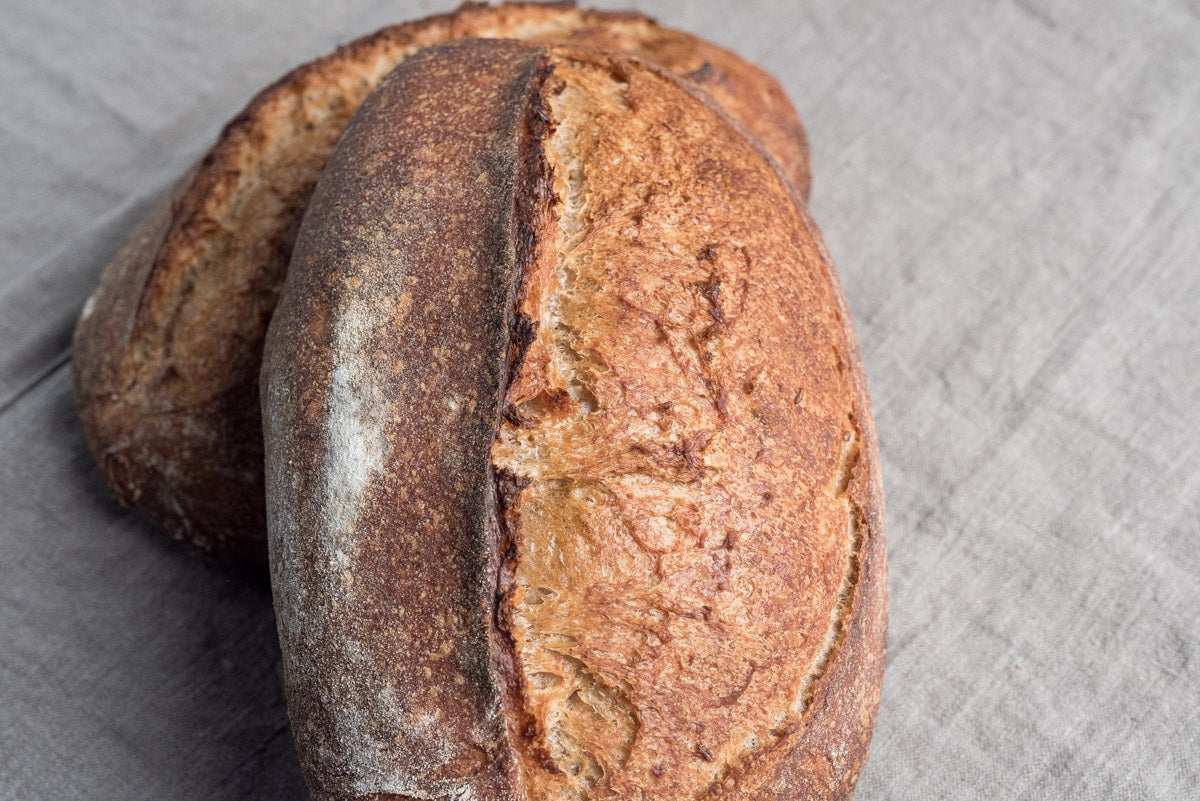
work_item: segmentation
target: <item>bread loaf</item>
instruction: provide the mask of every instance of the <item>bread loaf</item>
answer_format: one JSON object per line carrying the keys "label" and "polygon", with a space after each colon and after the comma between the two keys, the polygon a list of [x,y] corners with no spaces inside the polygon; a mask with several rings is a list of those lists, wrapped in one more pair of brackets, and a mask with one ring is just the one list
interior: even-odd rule
{"label": "bread loaf", "polygon": [[423,46],[461,37],[492,37],[571,42],[623,50],[655,62],[706,90],[758,137],[804,194],[809,180],[807,149],[798,119],[777,82],[761,70],[718,47],[635,14],[584,11],[568,6],[519,3],[492,8],[469,3],[457,12],[385,29],[294,71],[258,95],[226,128],[215,146],[151,214],[104,273],[77,326],[73,361],[75,392],[90,450],[121,501],[198,548],[234,559],[265,560],[261,421],[256,400],[262,343],[309,194],[345,124],[364,97],[385,73]]}
{"label": "bread loaf", "polygon": [[742,130],[701,93],[642,61],[573,47],[466,40],[423,50],[387,76],[352,120],[312,196],[267,340],[262,384],[271,562],[289,712],[307,782],[316,801],[335,799],[848,799],[866,754],[879,694],[886,624],[886,569],[877,448],[857,349],[832,268],[800,197]]}

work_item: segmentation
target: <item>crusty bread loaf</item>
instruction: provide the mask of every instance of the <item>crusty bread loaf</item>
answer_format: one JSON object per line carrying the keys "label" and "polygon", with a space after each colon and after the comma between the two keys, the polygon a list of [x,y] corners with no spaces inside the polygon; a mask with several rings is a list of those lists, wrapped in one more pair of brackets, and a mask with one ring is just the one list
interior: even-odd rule
{"label": "crusty bread loaf", "polygon": [[272,574],[292,727],[313,799],[845,799],[865,758],[878,700],[886,626],[885,551],[877,450],[857,348],[831,265],[801,200],[745,133],[704,96],[642,61],[571,47],[467,39],[422,51],[392,72],[358,110],[320,180],[303,223],[263,359],[263,401]]}
{"label": "crusty bread loaf", "polygon": [[648,59],[704,88],[758,137],[804,194],[809,180],[807,149],[798,119],[777,82],[761,70],[718,47],[635,14],[584,11],[569,6],[520,3],[495,8],[469,4],[457,12],[386,29],[294,71],[256,97],[226,128],[219,141],[151,215],[105,272],[77,327],[73,363],[76,396],[90,450],[121,501],[200,549],[237,559],[265,560],[261,422],[256,401],[262,343],[308,196],[347,120],[379,78],[419,48],[445,40],[473,36],[571,42],[623,50]]}

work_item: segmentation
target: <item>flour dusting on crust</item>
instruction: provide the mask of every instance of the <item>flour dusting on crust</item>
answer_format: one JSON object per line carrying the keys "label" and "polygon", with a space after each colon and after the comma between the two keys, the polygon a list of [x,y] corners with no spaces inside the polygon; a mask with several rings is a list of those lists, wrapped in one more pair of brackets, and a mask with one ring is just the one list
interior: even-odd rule
{"label": "flour dusting on crust", "polygon": [[325,525],[326,530],[325,543],[332,566],[342,567],[348,562],[353,545],[351,534],[364,495],[373,476],[383,468],[387,443],[381,414],[387,406],[370,380],[372,370],[369,359],[363,351],[373,326],[371,315],[361,304],[352,304],[343,310],[334,328],[334,363],[327,421],[324,475]]}

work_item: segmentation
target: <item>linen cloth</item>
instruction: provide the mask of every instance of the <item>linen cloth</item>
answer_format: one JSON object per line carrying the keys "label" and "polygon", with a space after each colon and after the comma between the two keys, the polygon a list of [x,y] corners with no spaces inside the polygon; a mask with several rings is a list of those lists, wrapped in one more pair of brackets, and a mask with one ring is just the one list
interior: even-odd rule
{"label": "linen cloth", "polygon": [[[811,136],[815,182],[811,206],[838,267],[862,346],[880,434],[888,509],[891,610],[889,662],[876,735],[857,799],[1200,799],[1200,119],[1200,6],[1193,0],[922,0],[913,3],[747,0],[732,4],[643,0],[627,4],[734,49],[780,77]],[[50,4],[0,0],[0,477],[0,800],[306,799],[283,707],[269,586],[263,570],[222,568],[190,554],[115,505],[86,453],[69,392],[69,337],[74,318],[104,265],[152,199],[194,160],[255,91],[291,67],[385,24],[448,9],[448,2],[303,2],[102,0]]]}

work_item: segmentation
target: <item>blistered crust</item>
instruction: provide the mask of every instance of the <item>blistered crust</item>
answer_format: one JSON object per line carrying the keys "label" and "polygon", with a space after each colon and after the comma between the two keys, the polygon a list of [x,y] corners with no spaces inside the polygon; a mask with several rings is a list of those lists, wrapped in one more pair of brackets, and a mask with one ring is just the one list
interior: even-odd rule
{"label": "blistered crust", "polygon": [[384,29],[296,70],[262,92],[225,129],[216,145],[181,183],[172,200],[148,221],[155,236],[145,236],[145,225],[103,275],[89,315],[80,321],[76,336],[76,395],[93,453],[120,500],[196,547],[233,559],[265,560],[261,420],[256,402],[262,344],[309,195],[347,120],[384,74],[421,47],[450,39],[479,36],[565,41],[620,48],[658,62],[709,91],[761,138],[805,194],[809,179],[807,145],[796,115],[775,79],[727,51],[634,14],[584,11],[569,6],[520,3],[496,7],[468,4],[456,12]]}

